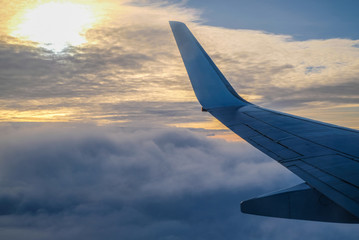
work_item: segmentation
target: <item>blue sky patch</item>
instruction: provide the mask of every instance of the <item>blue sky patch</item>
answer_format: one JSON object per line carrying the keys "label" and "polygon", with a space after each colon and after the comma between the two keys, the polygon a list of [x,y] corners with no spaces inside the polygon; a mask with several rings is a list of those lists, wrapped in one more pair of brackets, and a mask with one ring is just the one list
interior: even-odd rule
{"label": "blue sky patch", "polygon": [[319,73],[327,67],[324,66],[310,66],[306,67],[305,75],[306,74]]}

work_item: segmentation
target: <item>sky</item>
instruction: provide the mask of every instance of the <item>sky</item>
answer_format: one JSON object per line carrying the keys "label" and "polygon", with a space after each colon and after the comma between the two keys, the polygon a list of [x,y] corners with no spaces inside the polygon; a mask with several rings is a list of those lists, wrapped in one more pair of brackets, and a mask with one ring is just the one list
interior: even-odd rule
{"label": "sky", "polygon": [[240,201],[272,191],[293,186],[301,182],[299,178],[230,132],[207,113],[202,112],[193,92],[168,23],[170,19],[185,22],[239,94],[258,105],[352,128],[359,129],[359,53],[357,1],[226,1],[207,1],[89,0],[57,1],[45,0],[21,1],[1,1],[0,41],[0,239],[242,239],[357,239],[359,231],[355,225],[324,223],[262,217],[240,213]]}
{"label": "sky", "polygon": [[359,6],[358,1],[352,0],[334,1],[320,0],[312,1],[308,0],[298,1],[291,0],[287,1],[279,0],[257,0],[253,1],[247,0],[228,0],[221,4],[215,0],[200,1],[200,0],[188,1],[188,6],[202,9],[204,14],[200,15],[206,20],[206,24],[235,29],[245,29],[260,30],[272,33],[289,35],[297,40],[321,39],[338,38],[346,38],[354,40],[359,38],[359,34],[356,30],[359,26],[359,17],[356,10]]}

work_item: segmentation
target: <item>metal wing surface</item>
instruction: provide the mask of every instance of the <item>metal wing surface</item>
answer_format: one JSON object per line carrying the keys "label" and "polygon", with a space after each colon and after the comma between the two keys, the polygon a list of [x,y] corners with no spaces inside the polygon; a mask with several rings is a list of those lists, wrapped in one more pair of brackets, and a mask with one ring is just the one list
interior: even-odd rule
{"label": "metal wing surface", "polygon": [[192,85],[196,95],[204,110],[211,114],[226,126],[249,143],[284,166],[304,180],[303,184],[284,190],[245,201],[241,203],[242,212],[268,216],[320,221],[354,223],[359,223],[359,131],[303,118],[259,107],[246,101],[238,95],[195,38],[184,23],[178,22],[170,22],[172,30]]}

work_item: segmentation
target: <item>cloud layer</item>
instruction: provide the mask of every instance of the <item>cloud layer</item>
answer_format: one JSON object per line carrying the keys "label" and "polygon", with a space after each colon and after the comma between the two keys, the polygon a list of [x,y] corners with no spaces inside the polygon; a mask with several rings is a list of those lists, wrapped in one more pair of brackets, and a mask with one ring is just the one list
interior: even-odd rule
{"label": "cloud layer", "polygon": [[[103,127],[58,125],[54,127],[36,126],[2,127],[0,163],[1,189],[0,194],[0,223],[4,230],[0,232],[0,238],[23,239],[26,235],[26,239],[97,239],[101,238],[114,239],[262,239],[282,239],[284,235],[291,239],[300,239],[304,236],[327,236],[329,240],[333,234],[354,239],[358,232],[355,226],[315,223],[259,217],[241,214],[238,203],[253,196],[282,187],[287,187],[298,183],[298,179],[276,163],[258,152],[253,152],[251,147],[245,143],[229,143],[222,140],[212,140],[189,131],[172,128],[147,130],[141,128],[135,131],[110,127]],[[331,226],[330,232],[322,229]],[[306,228],[306,233],[300,232]]]}

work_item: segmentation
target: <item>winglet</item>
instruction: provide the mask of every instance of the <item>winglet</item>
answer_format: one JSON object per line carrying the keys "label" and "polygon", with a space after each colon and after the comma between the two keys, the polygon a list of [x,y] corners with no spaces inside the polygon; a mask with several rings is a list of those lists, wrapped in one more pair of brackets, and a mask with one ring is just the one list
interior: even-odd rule
{"label": "winglet", "polygon": [[249,103],[239,96],[220,71],[193,35],[184,23],[175,21],[170,21],[170,25],[183,60],[193,88],[197,98],[205,110],[218,107],[235,106],[243,106]]}

